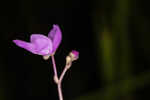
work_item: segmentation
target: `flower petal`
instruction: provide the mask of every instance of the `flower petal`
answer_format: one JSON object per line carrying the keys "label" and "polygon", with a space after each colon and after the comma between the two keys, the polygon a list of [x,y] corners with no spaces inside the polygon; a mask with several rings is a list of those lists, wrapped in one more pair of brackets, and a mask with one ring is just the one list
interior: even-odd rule
{"label": "flower petal", "polygon": [[16,45],[29,51],[35,54],[36,54],[35,49],[35,45],[32,44],[21,40],[13,40],[13,41]]}
{"label": "flower petal", "polygon": [[52,45],[52,41],[47,37],[41,34],[32,34],[30,38],[31,43],[35,45],[36,46],[35,50],[36,48],[36,52],[40,55],[43,55],[52,54],[52,49],[53,51]]}
{"label": "flower petal", "polygon": [[58,25],[53,25],[52,31],[51,29],[49,33],[48,32],[48,37],[52,40],[53,46],[53,51],[54,53],[60,44],[62,39],[62,33]]}

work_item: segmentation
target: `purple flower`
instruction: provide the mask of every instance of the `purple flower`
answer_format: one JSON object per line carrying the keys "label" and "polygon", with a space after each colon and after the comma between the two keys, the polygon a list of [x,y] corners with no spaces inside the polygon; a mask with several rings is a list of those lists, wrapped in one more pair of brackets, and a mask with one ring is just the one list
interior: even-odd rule
{"label": "purple flower", "polygon": [[45,56],[47,55],[51,55],[55,53],[60,43],[61,43],[62,37],[61,31],[58,25],[53,25],[53,27],[48,34],[48,37],[44,35],[40,34],[32,34],[30,38],[30,42],[28,42],[20,40],[13,40],[13,41],[16,45],[29,51],[34,54]]}

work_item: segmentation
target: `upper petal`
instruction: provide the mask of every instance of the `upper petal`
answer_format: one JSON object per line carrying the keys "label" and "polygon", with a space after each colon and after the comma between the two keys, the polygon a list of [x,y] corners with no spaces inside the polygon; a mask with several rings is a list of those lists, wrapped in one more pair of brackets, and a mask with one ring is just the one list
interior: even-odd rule
{"label": "upper petal", "polygon": [[52,40],[53,46],[53,51],[54,53],[60,44],[62,39],[62,33],[58,25],[53,25],[53,27],[48,34],[48,37]]}
{"label": "upper petal", "polygon": [[38,54],[43,55],[51,54],[53,49],[52,46],[52,41],[47,37],[41,34],[32,34],[30,38],[31,43],[35,45],[37,47],[35,49]]}

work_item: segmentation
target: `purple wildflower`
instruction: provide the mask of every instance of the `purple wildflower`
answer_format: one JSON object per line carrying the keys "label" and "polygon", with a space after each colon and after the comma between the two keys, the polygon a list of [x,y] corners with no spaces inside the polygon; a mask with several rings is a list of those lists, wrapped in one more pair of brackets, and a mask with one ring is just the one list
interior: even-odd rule
{"label": "purple wildflower", "polygon": [[20,40],[13,40],[13,41],[16,45],[29,51],[34,54],[41,55],[43,56],[50,55],[54,54],[58,47],[61,42],[62,38],[61,31],[58,25],[53,25],[52,31],[51,29],[48,35],[48,37],[44,35],[40,34],[32,34],[30,38],[30,42],[28,42]]}

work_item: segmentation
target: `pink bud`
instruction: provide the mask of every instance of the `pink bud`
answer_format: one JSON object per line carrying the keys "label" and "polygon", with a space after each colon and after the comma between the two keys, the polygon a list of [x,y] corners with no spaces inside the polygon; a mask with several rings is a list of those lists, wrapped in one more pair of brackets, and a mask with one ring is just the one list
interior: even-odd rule
{"label": "pink bud", "polygon": [[72,50],[70,53],[70,55],[72,59],[73,60],[77,60],[79,57],[79,52],[75,50]]}

